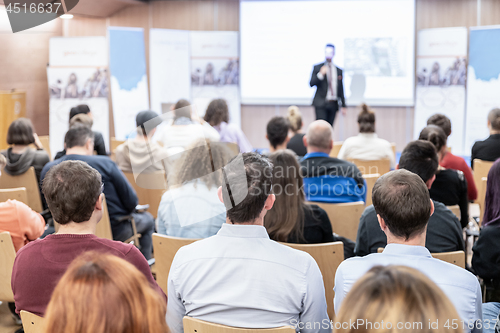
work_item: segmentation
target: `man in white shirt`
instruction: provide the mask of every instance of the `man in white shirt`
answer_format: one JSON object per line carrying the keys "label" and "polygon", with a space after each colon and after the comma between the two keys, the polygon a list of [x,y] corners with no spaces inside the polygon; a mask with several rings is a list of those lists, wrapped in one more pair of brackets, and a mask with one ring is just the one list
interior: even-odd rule
{"label": "man in white shirt", "polygon": [[428,189],[423,180],[417,175],[409,171],[402,169],[390,172],[380,177],[374,185],[372,197],[378,220],[381,228],[387,236],[387,245],[383,252],[371,254],[364,257],[356,257],[344,261],[337,270],[335,278],[335,293],[334,306],[337,314],[344,298],[356,281],[375,265],[403,265],[415,268],[425,274],[440,287],[454,305],[463,321],[458,325],[468,332],[482,332],[482,299],[480,286],[475,276],[469,272],[455,265],[433,258],[425,246],[428,219],[434,213],[434,205],[430,198]]}
{"label": "man in white shirt", "polygon": [[167,322],[172,333],[183,333],[182,317],[188,316],[207,321],[235,327],[254,328],[274,328],[292,324],[300,332],[330,332],[330,322],[328,318],[324,287],[321,273],[315,260],[308,254],[270,240],[263,223],[266,212],[272,208],[276,197],[271,193],[272,175],[272,164],[265,158],[255,153],[245,153],[238,156],[222,169],[225,181],[218,191],[219,199],[225,204],[227,211],[226,222],[215,236],[194,243],[180,249],[173,260],[168,279],[168,301]]}

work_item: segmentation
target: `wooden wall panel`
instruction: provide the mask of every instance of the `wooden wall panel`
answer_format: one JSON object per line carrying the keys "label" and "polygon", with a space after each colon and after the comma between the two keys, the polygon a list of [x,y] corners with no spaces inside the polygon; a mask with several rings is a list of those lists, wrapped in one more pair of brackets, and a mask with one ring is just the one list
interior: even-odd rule
{"label": "wooden wall panel", "polygon": [[157,28],[188,30],[214,30],[214,1],[154,1],[151,3],[152,9],[152,27]]}
{"label": "wooden wall panel", "polygon": [[466,26],[475,26],[477,21],[477,0],[416,0],[416,27],[417,31],[421,29],[430,28]]}
{"label": "wooden wall panel", "polygon": [[498,0],[481,0],[481,25],[500,25],[500,1]]}
{"label": "wooden wall panel", "polygon": [[91,36],[106,36],[107,33],[106,22],[107,19],[103,18],[94,18],[76,17],[71,20],[67,20],[63,21],[64,28],[63,29],[63,35],[68,37]]}
{"label": "wooden wall panel", "polygon": [[224,31],[239,31],[239,1],[229,0],[220,0],[216,1],[217,11],[217,26],[215,30]]}

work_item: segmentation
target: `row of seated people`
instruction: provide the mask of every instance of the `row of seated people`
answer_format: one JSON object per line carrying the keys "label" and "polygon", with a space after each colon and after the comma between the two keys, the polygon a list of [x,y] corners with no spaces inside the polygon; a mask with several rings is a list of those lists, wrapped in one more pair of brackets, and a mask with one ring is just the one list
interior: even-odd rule
{"label": "row of seated people", "polygon": [[[245,153],[238,156],[242,163],[229,163],[224,168],[226,186],[219,187],[217,192],[219,199],[227,209],[226,220],[216,235],[181,248],[173,260],[168,279],[168,308],[166,319],[170,332],[183,332],[182,320],[185,315],[207,321],[235,327],[260,328],[300,324],[303,332],[331,332],[330,325],[318,327],[317,323],[329,323],[322,277],[317,264],[311,256],[271,240],[265,226],[265,216],[271,211],[276,200],[273,178],[273,163],[256,153]],[[129,262],[143,274],[160,299],[165,296],[152,277],[146,260],[133,245],[97,238],[93,233],[102,215],[103,183],[102,174],[83,161],[65,160],[49,169],[42,184],[47,203],[55,218],[61,225],[58,233],[30,243],[18,250],[13,270],[12,285],[17,312],[24,310],[44,316],[51,297],[62,297],[59,288],[65,290],[68,279],[64,278],[56,289],[57,284],[75,258],[88,251],[113,254]],[[418,269],[434,282],[449,299],[464,322],[473,324],[482,321],[480,286],[476,278],[466,270],[433,258],[425,246],[428,221],[434,210],[434,203],[430,198],[427,186],[419,176],[406,170],[397,170],[384,175],[377,181],[373,190],[373,201],[380,227],[386,235],[388,244],[383,253],[348,259],[339,266],[335,278],[335,312],[340,315],[345,307],[341,304],[355,283],[374,266],[400,264]],[[88,293],[74,299],[83,303],[94,294]],[[49,312],[46,316],[57,323],[64,315],[51,316]],[[64,312],[64,308],[55,303],[50,309],[57,308]],[[87,263],[82,271],[90,268]]]}

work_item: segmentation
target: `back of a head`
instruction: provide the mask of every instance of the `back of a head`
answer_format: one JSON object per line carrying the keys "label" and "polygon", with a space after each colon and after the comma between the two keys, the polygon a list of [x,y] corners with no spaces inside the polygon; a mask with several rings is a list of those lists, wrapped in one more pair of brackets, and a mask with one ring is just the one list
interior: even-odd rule
{"label": "back of a head", "polygon": [[416,140],[407,144],[402,153],[399,162],[399,169],[404,169],[416,174],[425,182],[432,178],[437,172],[439,165],[439,160],[434,145],[428,141],[420,140]]}
{"label": "back of a head", "polygon": [[500,222],[500,159],[496,159],[498,160],[493,164],[488,173],[485,199],[484,208],[484,213],[482,225],[485,226],[492,224],[498,225]]}
{"label": "back of a head", "polygon": [[288,108],[287,113],[287,118],[289,122],[291,130],[295,133],[299,131],[302,127],[303,124],[302,119],[302,115],[298,107],[294,105]]}
{"label": "back of a head", "polygon": [[304,206],[305,200],[303,190],[303,181],[300,172],[300,167],[293,151],[287,149],[278,151],[271,154],[269,158],[273,166],[273,192],[277,198],[272,209],[268,211],[264,219],[264,224],[272,240],[287,242],[290,236],[297,242],[304,241],[303,233],[304,219]]}
{"label": "back of a head", "polygon": [[285,142],[287,138],[290,125],[285,117],[278,116],[274,117],[268,122],[266,130],[267,136],[271,146],[275,148]]}
{"label": "back of a head", "polygon": [[84,147],[89,139],[94,140],[94,134],[90,128],[83,125],[77,124],[68,130],[65,136],[65,141],[64,141],[66,149],[70,149],[74,147]]}
{"label": "back of a head", "polygon": [[[460,323],[461,320],[454,306],[441,289],[425,275],[416,269],[404,266],[375,266],[355,283],[346,297],[335,319],[334,328],[334,333],[353,333],[357,332],[370,333],[462,333],[461,325],[443,325],[443,323]],[[435,326],[431,327],[431,323],[439,323]],[[357,325],[347,325],[351,322]]]}
{"label": "back of a head", "polygon": [[42,184],[42,191],[46,199],[49,208],[55,221],[61,224],[66,224],[70,222],[85,222],[90,219],[94,211],[95,205],[102,191],[102,178],[99,172],[95,169],[89,166],[86,162],[75,160],[67,160],[50,168],[45,177]]}
{"label": "back of a head", "polygon": [[13,121],[10,125],[8,129],[7,136],[7,143],[10,145],[28,145],[34,143],[35,141],[33,133],[33,127],[31,121],[27,118],[18,118]]}
{"label": "back of a head", "polygon": [[266,158],[257,153],[241,153],[230,161],[227,166],[223,168],[225,183],[222,187],[223,200],[227,211],[227,216],[232,223],[250,223],[259,217],[267,199],[271,193],[273,176],[273,164]]}
{"label": "back of a head", "polygon": [[500,108],[495,108],[490,111],[488,115],[488,121],[490,122],[492,130],[500,131]]}
{"label": "back of a head", "polygon": [[145,276],[132,264],[114,255],[92,252],[87,252],[73,261],[55,288],[44,319],[46,333],[93,333],[97,332],[116,333],[135,333],[152,332],[167,333],[168,329],[165,321],[166,307],[165,302],[157,292],[152,289]]}
{"label": "back of a head", "polygon": [[215,99],[210,102],[208,106],[205,114],[204,119],[207,122],[212,126],[217,126],[223,122],[229,123],[229,116],[228,105],[224,99]]}
{"label": "back of a head", "polygon": [[79,114],[87,114],[91,112],[89,106],[85,104],[80,104],[82,105],[79,105],[70,109],[69,120],[70,120],[75,116]]}
{"label": "back of a head", "polygon": [[441,127],[440,127],[436,125],[428,125],[421,131],[419,136],[419,140],[425,140],[431,142],[434,146],[436,150],[436,152],[440,152],[446,144],[447,140],[447,136]]}
{"label": "back of a head", "polygon": [[388,173],[380,177],[376,182],[373,188],[372,195],[373,205],[377,214],[384,220],[391,233],[397,237],[407,240],[423,232],[428,222],[432,209],[429,192],[427,186],[419,176],[407,170],[400,169]]}
{"label": "back of a head", "polygon": [[137,131],[139,134],[148,135],[154,129],[162,122],[162,118],[158,116],[158,114],[153,111],[149,110],[141,111],[136,115],[136,121]]}
{"label": "back of a head", "polygon": [[182,118],[183,117],[191,119],[191,104],[189,101],[184,99],[180,99],[174,106],[174,119]]}
{"label": "back of a head", "polygon": [[375,114],[367,105],[363,103],[361,106],[361,112],[359,113],[357,121],[359,125],[359,132],[362,133],[374,133],[375,131]]}
{"label": "back of a head", "polygon": [[316,120],[309,125],[308,130],[306,135],[308,148],[319,149],[324,150],[328,149],[332,141],[333,135],[333,131],[331,125],[327,122],[323,120]]}
{"label": "back of a head", "polygon": [[76,115],[70,119],[69,128],[71,128],[77,126],[85,126],[91,128],[92,128],[93,124],[93,120],[86,114],[82,113]]}
{"label": "back of a head", "polygon": [[435,125],[439,127],[443,130],[447,137],[451,134],[451,122],[449,118],[445,115],[441,114],[433,114],[427,121],[427,125]]}

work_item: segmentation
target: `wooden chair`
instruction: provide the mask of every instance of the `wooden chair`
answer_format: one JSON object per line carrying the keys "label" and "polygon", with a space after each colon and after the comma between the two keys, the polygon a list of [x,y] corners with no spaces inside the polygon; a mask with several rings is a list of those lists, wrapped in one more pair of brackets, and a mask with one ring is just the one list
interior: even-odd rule
{"label": "wooden chair", "polygon": [[44,318],[36,315],[27,311],[21,310],[20,313],[24,331],[26,333],[39,333],[43,331]]}
{"label": "wooden chair", "polygon": [[342,242],[331,242],[333,243],[311,244],[300,244],[282,243],[293,248],[299,250],[309,253],[314,258],[318,265],[322,274],[323,279],[328,310],[328,314],[331,320],[333,320],[335,315],[333,303],[334,297],[334,290],[333,292],[336,269],[344,259],[344,250]]}
{"label": "wooden chair", "polygon": [[26,172],[22,174],[17,176],[12,176],[3,171],[0,180],[0,189],[17,188],[21,187],[25,187],[27,192],[28,200],[28,205],[32,209],[37,212],[42,212],[42,206],[38,183],[35,173],[34,167],[30,167]]}
{"label": "wooden chair", "polygon": [[9,232],[1,232],[0,235],[0,301],[9,302],[14,302],[14,298],[13,293],[11,287],[11,279],[12,271],[16,253],[12,240],[11,236]]}
{"label": "wooden chair", "polygon": [[167,189],[166,175],[164,171],[160,171],[152,173],[144,173],[139,175],[136,180],[133,173],[123,172],[129,182],[135,190],[140,204],[149,204],[149,211],[156,219],[161,198]]}
{"label": "wooden chair", "polygon": [[349,161],[354,163],[358,168],[362,174],[372,174],[377,173],[383,175],[390,171],[390,159],[371,160],[365,160],[353,159]]}
{"label": "wooden chair", "polygon": [[330,153],[330,157],[337,157],[340,150],[343,144],[343,141],[334,142],[334,143],[333,147]]}
{"label": "wooden chair", "polygon": [[10,199],[11,200],[15,200],[25,203],[23,204],[28,204],[28,199],[27,192],[25,187],[21,187],[17,188],[5,189],[0,189],[0,202],[4,202]]}
{"label": "wooden chair", "polygon": [[372,192],[375,182],[377,181],[380,176],[381,175],[377,173],[375,174],[369,174],[363,175],[364,180],[365,178],[366,184],[366,197],[365,206],[368,206],[372,205]]}
{"label": "wooden chair", "polygon": [[485,208],[485,198],[487,186],[487,177],[483,177],[478,185],[478,195],[477,200],[480,210],[479,226],[481,226],[483,220]]}
{"label": "wooden chair", "polygon": [[[481,160],[477,159],[474,159],[473,162],[474,167],[473,174],[473,178],[479,193],[481,190],[481,181],[483,177],[487,177],[490,169],[494,162]],[[481,205],[480,199],[478,194],[478,197],[475,202],[480,204]]]}
{"label": "wooden chair", "polygon": [[[455,265],[465,269],[465,252],[463,251],[450,251],[452,252],[434,253],[431,254],[433,258],[441,260]],[[384,248],[380,247],[377,251],[378,253],[382,253],[384,249]]]}
{"label": "wooden chair", "polygon": [[154,233],[152,236],[154,253],[155,257],[156,279],[158,284],[167,295],[167,280],[171,265],[175,255],[182,246],[188,245],[198,240],[199,239],[193,239],[174,237]]}
{"label": "wooden chair", "polygon": [[391,145],[391,146],[394,156],[396,156],[396,143],[392,142]]}
{"label": "wooden chair", "polygon": [[183,319],[184,333],[295,333],[295,329],[291,326],[285,326],[276,328],[258,329],[252,329],[233,327],[223,325],[204,321],[202,320],[186,316]]}
{"label": "wooden chair", "polygon": [[451,206],[447,206],[448,209],[452,211],[455,216],[460,220],[461,218],[461,213],[460,209],[458,205],[455,205]]}
{"label": "wooden chair", "polygon": [[359,224],[359,221],[365,207],[364,202],[360,201],[360,202],[334,204],[313,202],[325,210],[331,222],[333,232],[339,235],[355,241]]}
{"label": "wooden chair", "polygon": [[[49,136],[39,136],[39,139],[42,145],[42,148],[46,151],[50,158],[51,161],[52,159],[52,157],[50,149],[50,143]],[[37,148],[34,144],[30,144],[29,146],[34,149],[38,149]]]}
{"label": "wooden chair", "polygon": [[125,142],[125,140],[118,140],[114,137],[111,137],[110,140],[110,159],[114,161],[116,160],[115,157],[115,151],[117,147]]}

